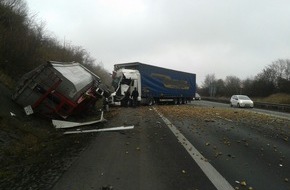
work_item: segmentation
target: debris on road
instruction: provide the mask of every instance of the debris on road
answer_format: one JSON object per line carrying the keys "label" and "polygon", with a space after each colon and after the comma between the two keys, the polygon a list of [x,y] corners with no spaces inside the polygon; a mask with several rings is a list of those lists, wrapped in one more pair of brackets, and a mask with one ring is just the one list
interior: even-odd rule
{"label": "debris on road", "polygon": [[109,185],[105,185],[107,186],[102,186],[101,190],[113,190],[113,186]]}
{"label": "debris on road", "polygon": [[74,134],[85,133],[100,132],[114,131],[125,130],[134,129],[134,126],[122,126],[118,127],[109,128],[97,129],[93,129],[85,130],[81,130],[67,131],[63,133],[65,134]]}
{"label": "debris on road", "polygon": [[242,186],[247,186],[247,185],[246,181],[241,181],[240,184]]}
{"label": "debris on road", "polygon": [[17,115],[12,112],[10,112],[10,114],[13,118],[14,117],[16,116]]}
{"label": "debris on road", "polygon": [[52,120],[53,127],[54,125],[56,129],[59,129],[70,128],[83,126],[90,125],[98,123],[107,121],[108,120],[104,119],[103,114],[103,110],[101,113],[101,116],[99,120],[92,121],[88,122],[81,122],[83,123],[74,122],[59,120]]}

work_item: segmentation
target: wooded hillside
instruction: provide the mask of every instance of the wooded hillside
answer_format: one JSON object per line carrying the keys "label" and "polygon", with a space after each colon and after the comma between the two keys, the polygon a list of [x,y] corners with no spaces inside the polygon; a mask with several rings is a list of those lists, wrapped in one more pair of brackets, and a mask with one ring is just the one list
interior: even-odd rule
{"label": "wooded hillside", "polygon": [[82,47],[69,44],[61,43],[47,31],[44,24],[36,19],[38,19],[36,15],[30,15],[27,5],[25,0],[0,0],[0,80],[4,83],[13,83],[18,80],[25,73],[26,73],[49,60],[65,62],[70,62],[74,61],[82,64],[97,74],[105,84],[110,85],[110,77],[108,73],[101,64],[97,64],[94,58]]}

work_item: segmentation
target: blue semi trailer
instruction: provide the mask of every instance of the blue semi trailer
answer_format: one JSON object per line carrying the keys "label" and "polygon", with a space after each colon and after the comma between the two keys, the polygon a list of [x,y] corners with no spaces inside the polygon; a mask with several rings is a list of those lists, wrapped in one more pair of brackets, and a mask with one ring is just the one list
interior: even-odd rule
{"label": "blue semi trailer", "polygon": [[115,91],[110,98],[110,104],[127,104],[127,98],[129,94],[131,94],[135,87],[139,93],[138,101],[142,104],[152,105],[154,103],[171,102],[175,104],[182,104],[186,103],[190,101],[194,98],[196,90],[196,74],[184,72],[163,68],[142,63],[138,62],[134,62],[130,63],[123,63],[114,65],[113,77],[113,86]]}

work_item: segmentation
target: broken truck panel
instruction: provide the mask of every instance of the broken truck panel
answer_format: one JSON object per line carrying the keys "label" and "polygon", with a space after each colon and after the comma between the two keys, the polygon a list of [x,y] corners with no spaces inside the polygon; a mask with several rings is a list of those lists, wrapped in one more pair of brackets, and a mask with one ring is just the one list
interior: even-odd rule
{"label": "broken truck panel", "polygon": [[65,134],[75,134],[86,133],[101,132],[113,131],[126,130],[134,129],[134,126],[122,126],[118,127],[108,128],[97,129],[81,130],[67,131],[63,133]]}
{"label": "broken truck panel", "polygon": [[103,110],[101,113],[101,116],[99,120],[92,121],[79,123],[80,122],[74,122],[58,120],[52,120],[53,127],[54,125],[56,129],[61,129],[77,127],[85,126],[94,124],[107,121],[108,120],[104,119],[103,114]]}
{"label": "broken truck panel", "polygon": [[45,64],[41,65],[23,76],[18,84],[15,92],[12,96],[12,98],[15,102],[24,107],[31,106],[34,112],[40,113],[46,116],[53,117],[57,115],[65,118],[69,116],[89,109],[94,106],[94,103],[99,99],[110,94],[101,83],[100,78],[82,65],[74,62],[68,63],[49,61]]}

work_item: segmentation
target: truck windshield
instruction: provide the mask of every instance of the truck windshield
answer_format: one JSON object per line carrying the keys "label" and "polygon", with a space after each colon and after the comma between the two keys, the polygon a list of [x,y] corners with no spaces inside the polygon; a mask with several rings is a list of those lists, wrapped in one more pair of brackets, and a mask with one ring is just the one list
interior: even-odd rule
{"label": "truck windshield", "polygon": [[119,77],[117,77],[113,78],[112,85],[116,91],[117,87],[118,88],[120,81],[122,78],[120,75]]}

